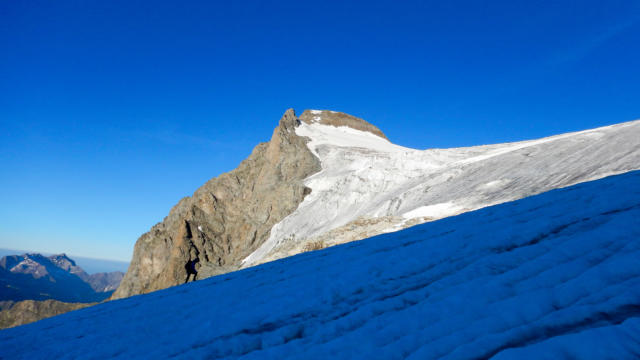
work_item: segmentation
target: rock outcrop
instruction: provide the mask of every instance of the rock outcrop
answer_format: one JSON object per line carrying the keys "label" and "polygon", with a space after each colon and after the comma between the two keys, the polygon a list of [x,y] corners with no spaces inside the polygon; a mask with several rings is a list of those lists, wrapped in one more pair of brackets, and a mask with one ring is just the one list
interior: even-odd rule
{"label": "rock outcrop", "polygon": [[313,124],[315,123],[323,125],[328,125],[337,127],[344,126],[358,130],[368,132],[388,140],[384,133],[380,129],[373,125],[362,119],[345,113],[327,110],[305,110],[300,116],[300,120],[308,124]]}
{"label": "rock outcrop", "polygon": [[167,217],[138,239],[135,246],[133,258],[128,270],[113,298],[122,298],[180,284],[194,278],[198,279],[238,269],[241,261],[265,241],[269,236],[271,228],[294,210],[311,191],[303,184],[303,180],[321,169],[319,161],[306,146],[308,139],[297,135],[295,129],[300,121],[295,115],[293,109],[288,109],[282,117],[269,142],[257,145],[249,157],[241,163],[237,169],[219,176],[207,182],[190,197],[184,198],[174,206]]}
{"label": "rock outcrop", "polygon": [[69,303],[52,300],[39,301],[29,300],[26,300],[11,304],[5,308],[0,313],[0,329],[18,326],[71,311],[94,305],[90,303]]}

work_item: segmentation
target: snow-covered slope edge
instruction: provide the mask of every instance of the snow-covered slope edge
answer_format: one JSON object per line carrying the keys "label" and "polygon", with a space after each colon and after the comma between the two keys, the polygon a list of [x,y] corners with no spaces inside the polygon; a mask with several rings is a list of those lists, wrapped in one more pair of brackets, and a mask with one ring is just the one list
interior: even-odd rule
{"label": "snow-covered slope edge", "polygon": [[530,141],[463,148],[416,150],[395,145],[382,136],[344,126],[339,127],[327,125],[326,117],[334,117],[341,113],[312,110],[301,114],[302,124],[296,128],[296,134],[310,138],[308,147],[321,161],[322,170],[306,179],[304,184],[313,190],[295,210],[272,228],[269,238],[242,262],[244,267],[300,253],[310,245],[324,247],[360,239],[492,205],[514,200],[550,190],[629,171],[640,169],[640,120]]}
{"label": "snow-covered slope edge", "polygon": [[507,359],[539,358],[558,359],[593,358],[636,359],[640,350],[640,172],[630,172],[455,216],[368,239],[305,254],[165,290],[106,303],[20,327],[0,331],[0,357],[16,359],[49,358],[234,358],[253,359],[312,358],[459,359],[484,358]]}

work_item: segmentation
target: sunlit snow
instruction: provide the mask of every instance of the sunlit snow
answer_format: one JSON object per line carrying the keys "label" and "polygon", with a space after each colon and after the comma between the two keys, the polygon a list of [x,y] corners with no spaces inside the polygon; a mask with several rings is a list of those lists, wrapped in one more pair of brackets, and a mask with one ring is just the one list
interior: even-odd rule
{"label": "sunlit snow", "polygon": [[420,222],[437,219],[463,212],[518,199],[542,192],[640,168],[640,120],[605,127],[528,141],[462,148],[417,150],[396,145],[379,136],[347,127],[337,127],[315,123],[299,125],[296,134],[310,138],[308,147],[321,161],[322,170],[306,179],[304,184],[313,190],[294,212],[273,227],[269,238],[242,262],[245,267],[286,256],[293,243],[299,244],[356,220],[393,216],[397,223],[381,232],[402,229],[409,216]]}
{"label": "sunlit snow", "polygon": [[412,218],[420,217],[441,218],[457,214],[462,210],[462,208],[452,203],[448,202],[449,203],[444,203],[420,207],[403,214],[403,217],[411,219]]}

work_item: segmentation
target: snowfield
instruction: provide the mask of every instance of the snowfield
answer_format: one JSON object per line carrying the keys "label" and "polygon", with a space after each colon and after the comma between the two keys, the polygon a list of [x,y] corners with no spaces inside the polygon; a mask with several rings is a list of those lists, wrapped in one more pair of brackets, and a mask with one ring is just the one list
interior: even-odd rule
{"label": "snowfield", "polygon": [[[546,191],[612,175],[640,169],[640,120],[605,127],[528,141],[463,148],[417,150],[398,146],[374,134],[345,127],[336,127],[313,122],[309,124],[303,123],[296,129],[296,134],[310,138],[308,147],[321,161],[322,170],[308,178],[305,183],[312,191],[295,211],[272,228],[269,239],[243,261],[244,268],[298,253],[309,243],[320,240],[327,246],[359,239],[497,204],[519,199]],[[385,226],[372,227],[371,219],[376,219]],[[315,111],[316,117],[323,116],[321,111]]]}
{"label": "snowfield", "polygon": [[637,359],[640,355],[640,172],[630,172],[419,225],[408,229],[300,255],[181,286],[102,304],[20,327],[0,331],[0,357],[10,359],[140,358],[241,359],[481,359]]}

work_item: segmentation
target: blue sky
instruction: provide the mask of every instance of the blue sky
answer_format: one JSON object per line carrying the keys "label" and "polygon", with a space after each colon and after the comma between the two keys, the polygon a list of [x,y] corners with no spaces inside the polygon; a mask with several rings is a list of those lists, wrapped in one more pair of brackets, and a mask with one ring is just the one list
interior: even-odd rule
{"label": "blue sky", "polygon": [[298,113],[307,108],[338,110],[360,116],[381,128],[393,142],[414,148],[452,147],[521,140],[616,123],[640,118],[640,1],[547,2],[543,1],[349,2],[282,2],[52,1],[6,2],[0,5],[0,89],[0,247],[73,254],[87,257],[128,260],[137,237],[161,220],[181,197],[189,195],[207,180],[237,166],[258,142],[268,140],[283,111],[292,106]]}

